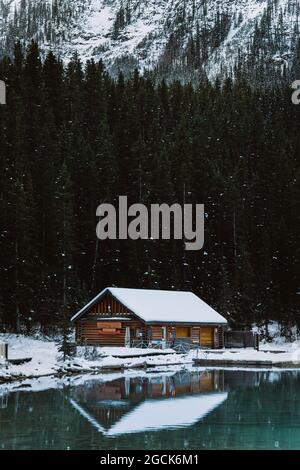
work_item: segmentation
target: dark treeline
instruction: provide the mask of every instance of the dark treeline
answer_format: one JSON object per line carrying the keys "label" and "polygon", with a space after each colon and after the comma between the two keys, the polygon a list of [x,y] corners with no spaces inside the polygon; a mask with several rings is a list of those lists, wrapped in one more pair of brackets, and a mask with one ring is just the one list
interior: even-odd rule
{"label": "dark treeline", "polygon": [[[25,55],[17,44],[13,61],[4,58],[0,63],[0,78],[5,79],[8,87],[8,104],[0,109],[0,318],[3,324],[15,329],[25,326],[28,331],[39,322],[43,329],[63,323],[83,302],[107,285],[192,290],[228,317],[235,328],[276,319],[287,327],[300,321],[297,317],[299,293],[299,202],[300,108],[291,103],[291,90],[288,86],[256,91],[240,77],[234,84],[228,79],[223,85],[205,82],[196,88],[176,82],[167,86],[164,82],[156,85],[136,73],[127,81],[120,75],[117,81],[108,76],[100,63],[88,62],[84,67],[76,56],[66,67],[50,52],[43,63],[40,59],[37,45],[32,43]],[[130,203],[204,203],[206,215],[206,239],[203,251],[186,252],[180,241],[96,241],[96,207],[103,202],[117,203],[118,195],[127,195]]]}

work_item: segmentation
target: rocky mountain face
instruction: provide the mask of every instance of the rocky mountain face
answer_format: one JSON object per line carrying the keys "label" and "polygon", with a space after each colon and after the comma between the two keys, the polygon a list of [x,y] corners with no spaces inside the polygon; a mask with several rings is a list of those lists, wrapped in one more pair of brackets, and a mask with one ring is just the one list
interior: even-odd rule
{"label": "rocky mountain face", "polygon": [[17,38],[26,43],[32,38],[38,41],[43,51],[52,50],[67,60],[76,51],[83,60],[91,58],[103,60],[112,74],[121,69],[126,72],[136,67],[143,71],[150,70],[167,78],[194,79],[205,76],[212,78],[234,75],[242,68],[252,74],[254,69],[257,77],[261,72],[268,75],[288,70],[292,66],[299,43],[300,4],[299,0],[75,0],[0,0],[0,54],[12,54],[14,42]]}

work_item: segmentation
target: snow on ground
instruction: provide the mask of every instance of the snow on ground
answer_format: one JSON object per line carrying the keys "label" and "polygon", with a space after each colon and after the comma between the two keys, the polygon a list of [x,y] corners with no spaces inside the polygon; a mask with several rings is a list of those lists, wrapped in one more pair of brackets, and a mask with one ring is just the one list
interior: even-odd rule
{"label": "snow on ground", "polygon": [[[93,372],[82,374],[79,373],[75,375],[59,377],[53,376],[30,378],[13,382],[0,383],[0,398],[12,392],[38,392],[53,389],[60,389],[62,390],[69,387],[74,387],[84,385],[93,382],[97,382],[108,383],[125,377],[129,378],[142,377],[148,377],[151,373],[151,379],[166,377],[170,377],[183,369],[190,371],[195,370],[193,364],[180,364],[172,366],[167,365],[151,368],[133,369],[119,370],[107,372],[98,371],[96,374]],[[197,371],[205,371],[206,367],[197,367]]]}
{"label": "snow on ground", "polygon": [[30,362],[18,365],[0,363],[0,381],[5,381],[11,379],[29,379],[62,375],[69,373],[95,373],[99,374],[106,371],[119,370],[127,370],[140,368],[139,374],[143,373],[144,368],[166,368],[170,366],[192,366],[194,358],[216,360],[216,367],[219,360],[234,360],[238,362],[243,361],[270,362],[275,365],[281,363],[290,363],[298,368],[300,363],[300,341],[288,342],[279,341],[271,343],[262,343],[258,352],[251,348],[243,349],[217,350],[206,351],[202,350],[191,352],[187,354],[178,354],[171,350],[159,351],[151,349],[105,348],[96,348],[98,354],[90,356],[84,353],[84,348],[80,348],[76,357],[63,362],[58,351],[59,343],[54,341],[37,339],[21,335],[5,334],[0,334],[0,343],[9,343],[9,359],[32,358]]}
{"label": "snow on ground", "polygon": [[[137,348],[117,347],[107,347],[103,348],[99,348],[102,356],[126,357],[142,356],[146,356],[155,353],[156,355],[158,351],[154,349]],[[174,354],[174,351],[171,349],[160,350],[159,352],[164,355],[169,354]],[[82,348],[78,348],[78,350],[83,349],[82,353],[84,353],[84,347]]]}
{"label": "snow on ground", "polygon": [[220,361],[233,360],[238,362],[245,361],[253,361],[262,363],[266,361],[271,362],[274,364],[278,363],[293,363],[295,366],[300,365],[300,341],[298,342],[286,344],[284,348],[282,346],[274,344],[273,345],[267,344],[263,345],[258,352],[251,348],[222,350],[207,352],[202,350],[199,354],[199,359],[206,359]]}
{"label": "snow on ground", "polygon": [[296,326],[291,327],[283,329],[283,327],[277,322],[273,321],[267,324],[267,331],[265,325],[261,326],[253,325],[252,327],[252,331],[258,333],[262,339],[268,335],[269,341],[267,341],[264,339],[261,342],[262,345],[267,344],[271,347],[275,347],[279,346],[288,348],[296,341],[300,339],[299,331]]}
{"label": "snow on ground", "polygon": [[[18,365],[0,363],[0,379],[7,379],[11,377],[17,378],[22,376],[32,378],[37,377],[54,375],[60,373],[75,372],[93,372],[103,369],[144,367],[149,362],[154,365],[159,364],[166,365],[171,363],[186,362],[185,356],[174,354],[173,350],[158,351],[151,349],[109,348],[96,348],[98,352],[94,357],[90,357],[83,352],[84,348],[79,348],[79,352],[76,357],[63,362],[59,351],[59,343],[54,341],[36,339],[22,335],[6,334],[0,334],[0,343],[7,343],[9,350],[8,359],[32,358],[30,362]],[[154,362],[153,360],[152,353],[156,354]]]}
{"label": "snow on ground", "polygon": [[12,365],[0,367],[0,377],[16,376],[20,375],[29,376],[35,376],[55,374],[57,371],[57,358],[58,350],[56,342],[39,340],[20,335],[0,334],[0,343],[7,343],[9,350],[9,359],[27,358],[32,357],[32,360],[28,363],[18,366]]}

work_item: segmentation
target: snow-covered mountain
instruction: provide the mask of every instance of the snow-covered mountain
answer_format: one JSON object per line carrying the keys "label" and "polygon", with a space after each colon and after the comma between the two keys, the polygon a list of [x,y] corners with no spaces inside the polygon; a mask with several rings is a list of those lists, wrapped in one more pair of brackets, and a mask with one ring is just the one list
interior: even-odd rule
{"label": "snow-covered mountain", "polygon": [[16,38],[26,42],[32,38],[37,39],[44,50],[51,48],[67,60],[76,50],[83,59],[91,58],[102,59],[112,72],[119,68],[130,69],[137,66],[141,69],[156,69],[163,73],[188,76],[203,73],[211,77],[232,73],[237,65],[246,62],[252,67],[259,62],[276,68],[290,65],[299,36],[300,6],[299,0],[75,0],[0,0],[0,53],[11,53]]}

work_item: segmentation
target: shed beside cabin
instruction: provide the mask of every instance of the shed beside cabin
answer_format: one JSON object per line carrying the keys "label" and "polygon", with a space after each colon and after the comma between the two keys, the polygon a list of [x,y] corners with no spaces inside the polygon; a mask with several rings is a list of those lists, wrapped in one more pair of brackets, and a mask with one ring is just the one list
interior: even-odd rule
{"label": "shed beside cabin", "polygon": [[156,343],[163,347],[170,346],[177,340],[183,340],[207,348],[222,348],[224,344],[224,330],[227,326],[227,320],[193,293],[189,292],[138,289],[106,288],[79,311],[70,321],[75,322],[76,332],[76,343],[80,345],[132,347]]}

